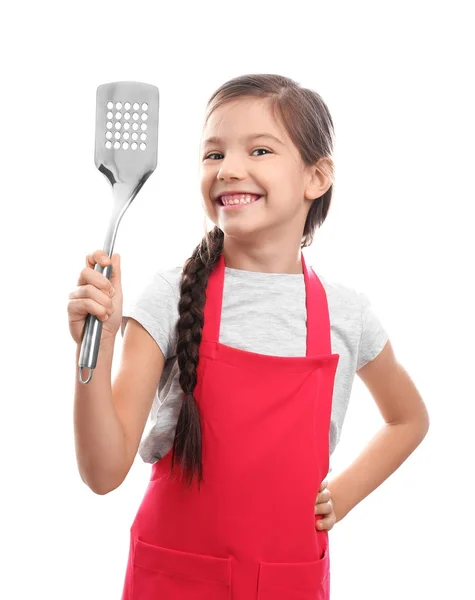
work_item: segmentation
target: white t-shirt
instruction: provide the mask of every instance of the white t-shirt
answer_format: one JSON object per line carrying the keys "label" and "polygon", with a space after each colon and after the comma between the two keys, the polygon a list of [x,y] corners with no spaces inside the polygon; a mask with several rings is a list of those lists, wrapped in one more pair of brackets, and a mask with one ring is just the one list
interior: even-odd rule
{"label": "white t-shirt", "polygon": [[[304,274],[257,273],[225,267],[223,299],[219,342],[246,351],[279,356],[306,356],[306,315]],[[150,414],[151,427],[145,432],[139,447],[139,454],[146,463],[153,463],[166,455],[172,446],[183,395],[178,379],[179,374],[176,356],[176,335],[175,328],[178,317],[179,286],[182,266],[157,271],[141,292],[128,303],[125,298],[121,331],[123,337],[128,317],[134,318],[146,329],[159,346],[166,359],[164,368]],[[372,308],[368,297],[362,293],[338,283],[331,283],[315,270],[326,292],[330,318],[332,352],[340,355],[334,384],[329,446],[331,455],[339,441],[353,383],[355,372],[378,355],[388,340],[388,335]]]}

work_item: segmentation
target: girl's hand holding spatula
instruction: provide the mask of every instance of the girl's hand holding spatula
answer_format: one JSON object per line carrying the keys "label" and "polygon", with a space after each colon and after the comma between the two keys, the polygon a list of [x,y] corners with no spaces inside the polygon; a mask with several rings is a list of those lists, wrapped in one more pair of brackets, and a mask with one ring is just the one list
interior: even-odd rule
{"label": "girl's hand holding spatula", "polygon": [[[93,253],[86,256],[86,266],[80,273],[76,289],[69,294],[68,313],[70,333],[77,345],[81,343],[86,319],[89,314],[93,314],[103,323],[101,343],[110,340],[114,341],[117,333],[120,328],[122,319],[123,297],[121,284],[120,261],[120,254],[113,254],[112,259],[102,250],[97,250]],[[98,262],[102,268],[112,263],[112,273],[110,281],[105,275],[93,268]]]}

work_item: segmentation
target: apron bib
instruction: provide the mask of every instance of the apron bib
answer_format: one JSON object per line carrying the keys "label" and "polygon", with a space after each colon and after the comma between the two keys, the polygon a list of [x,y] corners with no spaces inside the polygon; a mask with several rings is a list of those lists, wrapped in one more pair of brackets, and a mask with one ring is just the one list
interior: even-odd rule
{"label": "apron bib", "polygon": [[130,548],[122,600],[328,600],[330,591],[328,531],[316,531],[314,507],[320,485],[329,471],[329,432],[334,382],[339,355],[331,353],[330,324],[326,294],[320,281],[312,269],[308,270],[301,253],[306,292],[307,328],[306,357],[279,357],[244,351],[219,343],[225,264],[223,254],[209,277],[204,312],[204,325],[197,370],[197,384],[194,395],[200,410],[202,431],[203,479],[199,490],[195,479],[190,489],[179,477],[181,467],[176,461],[174,475],[170,475],[171,451],[152,466],[151,479],[130,530]]}

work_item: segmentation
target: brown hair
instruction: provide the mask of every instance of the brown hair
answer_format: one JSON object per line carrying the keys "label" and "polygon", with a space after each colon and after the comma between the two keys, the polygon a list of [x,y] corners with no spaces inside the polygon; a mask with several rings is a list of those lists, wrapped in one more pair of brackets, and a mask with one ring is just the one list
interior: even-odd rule
{"label": "brown hair", "polygon": [[[171,467],[172,471],[176,456],[180,461],[188,483],[192,484],[193,478],[197,473],[199,485],[203,477],[201,424],[198,406],[193,395],[197,380],[197,369],[203,324],[203,312],[208,278],[223,250],[224,232],[216,226],[206,234],[184,265],[180,284],[179,317],[176,327],[177,337],[177,358],[180,372],[179,382],[184,393],[183,403],[179,416],[173,446]],[[212,112],[230,100],[253,97],[268,99],[275,116],[279,117],[291,139],[297,148],[304,164],[308,166],[313,165],[322,158],[333,156],[334,128],[328,108],[322,99],[315,91],[301,87],[298,83],[286,77],[270,74],[253,74],[236,77],[225,83],[213,93],[207,105],[205,125]],[[316,228],[321,226],[327,217],[332,197],[333,185],[321,197],[314,200],[307,216],[302,237],[301,248],[308,246],[312,243]],[[331,159],[325,163],[329,167],[333,182],[333,163]]]}

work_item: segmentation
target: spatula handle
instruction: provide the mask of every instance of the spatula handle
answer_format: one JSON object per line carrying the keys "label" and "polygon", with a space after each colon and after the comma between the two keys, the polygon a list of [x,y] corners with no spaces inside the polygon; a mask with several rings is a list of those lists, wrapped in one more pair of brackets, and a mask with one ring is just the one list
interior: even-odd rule
{"label": "spatula handle", "polygon": [[[85,325],[78,364],[79,367],[78,378],[81,383],[86,384],[91,380],[93,373],[93,369],[96,368],[101,338],[103,322],[98,319],[95,315],[88,314]],[[112,272],[112,264],[103,267],[96,262],[94,269],[100,272],[110,280]],[[84,381],[82,378],[82,370],[85,368],[91,369],[88,378]]]}

